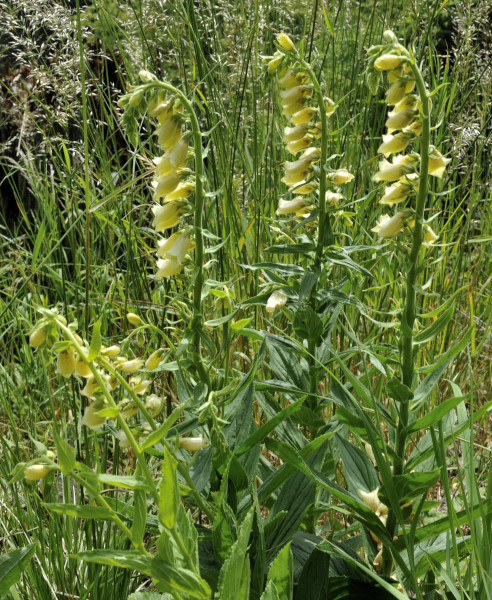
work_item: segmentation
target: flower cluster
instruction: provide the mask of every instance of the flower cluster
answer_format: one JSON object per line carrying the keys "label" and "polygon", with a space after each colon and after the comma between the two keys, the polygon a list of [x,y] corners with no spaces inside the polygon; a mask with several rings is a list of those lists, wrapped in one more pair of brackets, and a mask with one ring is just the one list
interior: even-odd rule
{"label": "flower cluster", "polygon": [[[75,376],[85,382],[80,392],[88,401],[81,423],[96,431],[100,430],[108,418],[113,418],[118,414],[125,419],[135,415],[140,408],[153,416],[161,410],[162,402],[156,395],[148,393],[152,382],[148,377],[148,373],[155,370],[164,358],[164,350],[160,349],[152,353],[146,360],[123,355],[120,346],[114,345],[108,347],[100,346],[95,356],[93,348],[76,333],[71,323],[68,327],[65,318],[52,311],[45,311],[46,315],[35,326],[30,336],[30,345],[34,348],[39,348],[45,345],[56,355],[57,373],[65,378]],[[118,404],[108,401],[109,395],[119,387],[124,387],[118,393],[120,400]],[[142,323],[141,318],[130,312],[127,316],[128,322],[136,325]]]}
{"label": "flower cluster", "polygon": [[[391,217],[383,215],[372,230],[377,233],[380,239],[390,237],[400,232],[403,228],[412,226],[412,210],[407,210],[404,205],[417,193],[419,185],[419,166],[422,158],[417,153],[401,154],[412,141],[418,140],[422,132],[422,108],[420,96],[414,94],[416,83],[411,64],[413,60],[407,50],[399,44],[392,32],[385,32],[386,45],[374,47],[369,50],[371,67],[378,77],[385,72],[389,86],[385,95],[385,102],[391,109],[386,120],[387,134],[383,136],[383,142],[377,151],[385,157],[379,162],[379,170],[374,177],[374,181],[391,184],[385,187],[379,203],[391,207],[397,205],[404,208]],[[444,158],[438,150],[431,146],[428,164],[428,174],[441,178],[450,159]],[[430,244],[438,238],[429,226],[425,224],[424,239]],[[392,155],[391,163],[387,160]]]}
{"label": "flower cluster", "polygon": [[[188,141],[189,132],[182,133],[185,118],[179,103],[174,98],[168,99],[158,96],[149,103],[149,115],[157,119],[159,125],[155,132],[160,146],[164,152],[162,156],[154,159],[155,169],[152,185],[155,204],[152,209],[154,216],[152,225],[157,233],[163,232],[180,224],[182,218],[191,211],[188,198],[195,189],[195,183],[191,172],[186,166],[190,151]],[[157,254],[158,258],[156,278],[170,277],[179,273],[182,269],[186,254],[192,247],[190,228],[182,228],[168,238],[159,240]]]}
{"label": "flower cluster", "polygon": [[[290,122],[290,126],[284,127],[283,140],[287,152],[296,158],[284,164],[285,172],[282,182],[286,184],[294,197],[290,199],[280,199],[276,215],[292,215],[299,218],[307,218],[319,201],[319,180],[323,169],[316,166],[321,158],[320,139],[322,135],[322,126],[320,120],[320,110],[324,110],[327,116],[332,115],[336,108],[335,103],[329,98],[323,97],[323,106],[319,106],[319,99],[307,65],[299,56],[292,41],[285,33],[280,33],[277,38],[279,49],[268,65],[269,72],[278,72],[279,95],[283,114]],[[325,188],[325,202],[332,208],[342,197],[338,190],[340,186],[352,180],[354,176],[344,169],[328,172]]]}

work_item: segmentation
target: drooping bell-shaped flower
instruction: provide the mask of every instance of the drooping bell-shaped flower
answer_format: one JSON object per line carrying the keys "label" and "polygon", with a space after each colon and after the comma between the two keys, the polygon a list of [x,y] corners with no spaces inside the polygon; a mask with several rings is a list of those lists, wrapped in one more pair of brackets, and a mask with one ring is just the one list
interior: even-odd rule
{"label": "drooping bell-shaped flower", "polygon": [[177,202],[170,202],[160,206],[151,207],[154,214],[153,226],[158,233],[177,225],[180,221],[181,217],[185,214],[186,210],[182,205]]}
{"label": "drooping bell-shaped flower", "polygon": [[266,308],[267,313],[273,313],[277,309],[283,307],[286,303],[288,299],[288,296],[279,290],[275,290],[270,296],[267,301]]}
{"label": "drooping bell-shaped flower", "polygon": [[378,234],[378,238],[383,239],[393,236],[400,232],[403,226],[405,215],[404,213],[399,212],[392,217],[390,217],[387,215],[382,215],[379,219],[377,225],[370,230]]}

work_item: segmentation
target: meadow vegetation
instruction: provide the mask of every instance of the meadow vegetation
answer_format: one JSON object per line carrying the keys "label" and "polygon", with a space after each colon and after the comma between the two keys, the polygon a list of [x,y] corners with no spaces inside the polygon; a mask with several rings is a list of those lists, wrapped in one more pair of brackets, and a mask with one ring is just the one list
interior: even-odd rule
{"label": "meadow vegetation", "polygon": [[490,401],[490,203],[492,191],[492,1],[394,0],[375,3],[272,0],[95,1],[0,0],[0,64],[3,74],[0,97],[0,599],[208,600],[492,599],[492,499]]}

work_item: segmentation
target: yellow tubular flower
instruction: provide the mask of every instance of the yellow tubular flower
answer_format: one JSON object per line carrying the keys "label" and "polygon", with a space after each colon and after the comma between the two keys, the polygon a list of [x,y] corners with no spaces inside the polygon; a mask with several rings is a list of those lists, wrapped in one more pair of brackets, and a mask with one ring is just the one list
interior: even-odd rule
{"label": "yellow tubular flower", "polygon": [[311,170],[311,161],[308,156],[307,158],[297,160],[292,162],[285,162],[285,175],[282,179],[282,183],[283,182],[290,187],[292,187],[305,179]]}
{"label": "yellow tubular flower", "polygon": [[387,215],[382,215],[379,219],[377,225],[370,230],[378,234],[379,239],[384,239],[391,236],[395,235],[401,231],[403,225],[404,217],[405,217],[404,213],[399,212],[391,218]]}
{"label": "yellow tubular flower", "polygon": [[417,98],[414,94],[410,94],[405,96],[402,100],[395,105],[393,109],[393,113],[397,113],[402,111],[408,109],[416,108],[417,104]]}
{"label": "yellow tubular flower", "polygon": [[307,183],[299,186],[294,189],[295,193],[303,195],[307,195],[312,193],[318,186],[314,183]]}
{"label": "yellow tubular flower", "polygon": [[378,153],[384,154],[386,157],[393,153],[397,153],[402,151],[408,146],[409,142],[404,135],[400,133],[395,136],[391,135],[383,135],[383,142],[378,149]]}
{"label": "yellow tubular flower", "polygon": [[280,96],[282,103],[287,105],[302,101],[306,96],[312,95],[312,90],[309,86],[300,85],[280,92]]}
{"label": "yellow tubular flower", "polygon": [[158,142],[161,147],[166,150],[171,150],[177,142],[181,137],[181,127],[178,122],[174,116],[166,120],[156,131],[158,138]]}
{"label": "yellow tubular flower", "polygon": [[343,199],[343,195],[342,194],[329,191],[328,190],[325,194],[325,201],[327,205],[335,206],[339,201]]}
{"label": "yellow tubular flower", "polygon": [[398,180],[404,175],[413,171],[418,160],[418,155],[411,154],[409,155],[404,155],[394,156],[392,164],[383,159],[379,164],[379,172],[374,175],[373,180],[377,182],[393,182]]}
{"label": "yellow tubular flower", "polygon": [[274,57],[268,64],[268,72],[271,74],[275,72],[280,66],[284,59],[283,55],[280,54],[275,56]]}
{"label": "yellow tubular flower", "polygon": [[140,369],[142,366],[144,361],[140,359],[135,359],[131,360],[128,360],[119,364],[117,368],[122,371],[127,373],[131,373],[136,371]]}
{"label": "yellow tubular flower", "polygon": [[180,183],[175,190],[165,196],[164,201],[166,203],[181,199],[187,198],[195,189],[195,183],[192,181],[186,181]]}
{"label": "yellow tubular flower", "polygon": [[296,197],[295,199],[289,200],[280,199],[278,208],[276,212],[277,215],[286,215],[292,213],[296,213],[305,209],[311,204],[309,200],[302,197]]}
{"label": "yellow tubular flower", "polygon": [[290,89],[294,87],[299,85],[300,81],[294,72],[289,70],[279,78],[279,86],[285,89]]}
{"label": "yellow tubular flower", "polygon": [[100,430],[104,424],[107,418],[98,416],[97,413],[104,408],[104,405],[94,402],[87,406],[82,419],[81,424],[86,426],[95,431]]}
{"label": "yellow tubular flower", "polygon": [[418,174],[411,174],[402,178],[396,185],[387,187],[383,196],[379,202],[381,204],[392,206],[403,201],[404,200],[415,191],[415,186],[414,181],[418,178]]}
{"label": "yellow tubular flower", "polygon": [[160,279],[173,276],[179,274],[183,267],[178,261],[176,257],[171,257],[166,259],[157,261],[157,267],[158,269],[155,275],[156,279]]}
{"label": "yellow tubular flower", "polygon": [[156,179],[151,183],[154,188],[153,198],[156,202],[160,198],[172,192],[176,189],[180,182],[180,173],[177,171],[172,171],[163,177]]}
{"label": "yellow tubular flower", "polygon": [[61,375],[66,378],[69,378],[73,373],[75,369],[75,358],[73,352],[70,350],[66,350],[59,353],[57,359],[57,373]]}
{"label": "yellow tubular flower", "polygon": [[304,124],[302,123],[307,123],[312,120],[317,113],[317,108],[311,107],[306,107],[294,114],[293,114],[290,120],[295,125]]}
{"label": "yellow tubular flower", "polygon": [[445,158],[436,148],[432,148],[429,156],[428,167],[429,175],[436,176],[434,177],[442,178],[447,165],[452,160],[449,158]]}
{"label": "yellow tubular flower", "polygon": [[293,142],[289,142],[286,146],[287,151],[293,154],[297,154],[310,146],[312,140],[312,136],[307,135],[302,138]]}
{"label": "yellow tubular flower", "polygon": [[430,226],[426,225],[425,224],[424,231],[424,235],[423,237],[425,246],[426,245],[431,245],[435,243],[439,238],[431,228]]}
{"label": "yellow tubular flower", "polygon": [[78,357],[77,358],[75,362],[75,373],[81,377],[88,378],[86,377],[90,377],[93,375],[91,370],[89,366],[82,358]]}
{"label": "yellow tubular flower", "polygon": [[151,208],[154,214],[154,219],[152,223],[153,226],[158,233],[170,228],[178,224],[181,218],[186,212],[185,208],[176,202],[170,202],[162,206],[155,206]]}
{"label": "yellow tubular flower", "polygon": [[284,130],[284,134],[282,139],[285,144],[291,142],[296,141],[302,138],[306,135],[306,131],[308,127],[308,123],[303,123],[294,127],[286,127]]}
{"label": "yellow tubular flower", "polygon": [[394,131],[402,129],[410,125],[410,124],[418,113],[417,109],[406,109],[399,112],[390,112],[387,119],[385,124],[388,129],[388,133],[390,134]]}
{"label": "yellow tubular flower", "polygon": [[151,354],[147,359],[145,363],[145,368],[151,371],[155,370],[159,365],[162,360],[162,357],[164,353],[164,349],[159,349]]}
{"label": "yellow tubular flower", "polygon": [[292,41],[288,35],[284,33],[280,33],[277,37],[277,41],[281,47],[282,46],[285,50],[291,51],[295,51],[295,47]]}
{"label": "yellow tubular flower", "polygon": [[375,69],[381,71],[393,70],[400,66],[402,62],[402,58],[400,56],[392,54],[384,54],[375,60],[374,65]]}
{"label": "yellow tubular flower", "polygon": [[339,186],[343,184],[347,183],[353,180],[354,176],[345,169],[338,169],[338,170],[328,175],[328,177],[332,182],[335,185]]}
{"label": "yellow tubular flower", "polygon": [[161,258],[166,258],[175,257],[180,265],[183,261],[185,256],[191,244],[191,238],[182,232],[176,232],[167,239],[158,241],[159,247],[156,254]]}
{"label": "yellow tubular flower", "polygon": [[302,97],[301,99],[289,104],[286,104],[282,105],[282,115],[287,116],[287,117],[292,116],[296,113],[301,111],[304,107],[304,100]]}

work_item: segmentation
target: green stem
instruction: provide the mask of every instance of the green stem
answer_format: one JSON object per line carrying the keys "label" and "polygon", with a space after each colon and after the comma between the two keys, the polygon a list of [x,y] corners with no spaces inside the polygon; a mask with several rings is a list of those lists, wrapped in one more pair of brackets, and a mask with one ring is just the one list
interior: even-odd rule
{"label": "green stem", "polygon": [[100,493],[98,489],[90,483],[82,476],[78,473],[74,472],[70,476],[87,490],[96,500],[99,506],[102,506],[108,509],[112,514],[111,519],[128,539],[132,542],[136,549],[147,556],[151,556],[147,551],[142,541],[135,543],[131,531],[114,511],[112,507]]}
{"label": "green stem", "polygon": [[[413,330],[416,311],[416,291],[415,287],[420,267],[418,262],[423,240],[423,229],[424,211],[428,193],[428,167],[431,126],[430,121],[429,98],[422,75],[413,58],[410,63],[422,104],[422,132],[420,142],[420,166],[419,187],[416,202],[413,235],[408,264],[409,266],[405,282],[405,303],[401,321],[401,382],[411,390],[413,388],[414,376]],[[395,449],[394,476],[403,474],[407,438],[406,429],[408,424],[410,405],[410,399],[399,402],[398,420]],[[391,508],[388,514],[387,527],[391,537],[395,534],[397,522],[395,513]],[[383,555],[383,573],[389,576],[393,567],[393,561],[389,553],[385,551]],[[407,50],[401,47],[407,55]]]}

